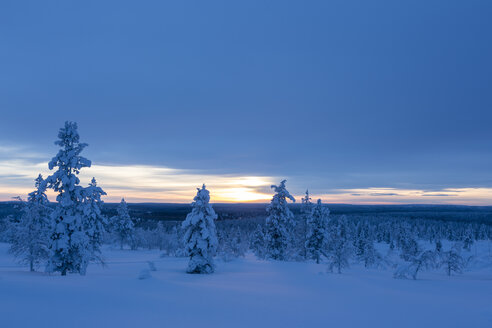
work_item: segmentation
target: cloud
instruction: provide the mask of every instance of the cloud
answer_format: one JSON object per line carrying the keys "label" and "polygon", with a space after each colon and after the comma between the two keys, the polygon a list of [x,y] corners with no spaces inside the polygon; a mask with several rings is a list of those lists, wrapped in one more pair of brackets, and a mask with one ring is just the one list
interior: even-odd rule
{"label": "cloud", "polygon": [[[198,187],[205,183],[211,192],[212,202],[269,202],[273,193],[270,187],[283,179],[279,177],[255,175],[212,174],[205,171],[187,170],[151,165],[117,165],[102,163],[93,163],[93,167],[83,169],[80,177],[82,185],[86,185],[95,176],[99,184],[109,194],[103,199],[110,202],[115,202],[124,197],[131,202],[191,202]],[[337,188],[318,188],[311,196],[315,199],[320,198],[326,203],[381,204],[404,204],[415,203],[490,205],[492,201],[492,188],[445,188],[432,190],[426,189],[372,187],[347,189]],[[47,163],[49,159],[46,156],[39,161],[34,151],[25,155],[16,153],[25,149],[20,147],[2,147],[0,161],[0,200],[10,200],[16,196],[26,196],[33,188],[35,179],[40,172],[46,177],[50,174]],[[297,184],[306,184],[306,179],[287,178],[288,188],[296,198],[302,198],[305,188],[295,187]],[[55,193],[49,192],[50,199],[55,199]]]}
{"label": "cloud", "polygon": [[322,199],[325,203],[342,203],[365,204],[452,204],[475,205],[492,205],[492,188],[444,188],[439,191],[429,192],[428,190],[412,189],[384,188],[359,188],[357,189],[336,189],[337,193],[330,191],[320,195]]}
{"label": "cloud", "polygon": [[399,196],[399,194],[395,193],[371,193],[368,195],[373,196]]}
{"label": "cloud", "polygon": [[[117,201],[123,197],[131,201],[182,202],[191,202],[196,191],[196,187],[200,187],[204,182],[211,191],[211,199],[216,202],[234,202],[265,201],[271,198],[270,186],[277,180],[271,177],[257,176],[217,175],[210,174],[196,173],[190,170],[182,170],[164,167],[141,165],[103,165],[95,163],[92,167],[82,169],[80,176],[82,186],[88,183],[92,177],[96,177],[99,184],[107,193],[106,201]],[[24,159],[0,160],[0,199],[8,200],[17,195],[24,195],[32,190],[35,179],[40,172],[46,177],[51,173],[48,169],[47,164],[34,162]],[[50,193],[50,198],[54,200],[54,194]]]}
{"label": "cloud", "polygon": [[434,194],[422,194],[422,196],[427,197],[444,197],[455,196],[459,196],[455,194],[436,193]]}

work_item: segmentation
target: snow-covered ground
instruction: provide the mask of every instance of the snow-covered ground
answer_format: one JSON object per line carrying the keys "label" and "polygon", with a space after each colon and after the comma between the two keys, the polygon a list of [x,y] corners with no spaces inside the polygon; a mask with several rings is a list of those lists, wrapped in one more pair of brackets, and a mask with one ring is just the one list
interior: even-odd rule
{"label": "snow-covered ground", "polygon": [[[0,327],[251,327],[478,327],[492,327],[492,268],[490,261],[476,262],[473,270],[460,275],[448,277],[441,271],[424,272],[417,281],[392,279],[392,270],[368,270],[355,266],[340,275],[328,273],[324,264],[259,261],[250,256],[227,263],[219,262],[217,272],[211,275],[191,275],[185,273],[187,260],[183,258],[160,258],[158,251],[131,251],[106,248],[107,268],[91,265],[86,276],[70,275],[66,277],[28,272],[27,268],[15,264],[11,255],[7,253],[8,245],[0,243]],[[138,279],[140,272],[148,267],[147,261],[154,261],[157,271],[151,272],[152,278],[142,280]]]}

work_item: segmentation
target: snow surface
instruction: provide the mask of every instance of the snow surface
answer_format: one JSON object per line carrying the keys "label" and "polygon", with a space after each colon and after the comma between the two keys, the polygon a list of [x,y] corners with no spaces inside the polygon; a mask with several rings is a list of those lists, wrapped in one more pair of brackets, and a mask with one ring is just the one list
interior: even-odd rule
{"label": "snow surface", "polygon": [[[393,270],[367,270],[355,265],[341,274],[326,273],[326,264],[258,261],[252,256],[226,263],[217,261],[217,272],[210,275],[185,274],[188,258],[160,257],[158,251],[134,251],[105,247],[103,251],[107,262],[106,268],[90,264],[86,276],[71,274],[65,277],[40,273],[29,273],[27,267],[17,265],[7,250],[8,244],[0,244],[0,327],[223,327],[448,327],[492,327],[492,261],[475,263],[475,269],[449,278],[442,271],[426,272],[419,275],[419,281],[392,279]],[[140,273],[149,269],[149,260],[154,263],[157,271],[152,271],[147,279],[139,279]]]}

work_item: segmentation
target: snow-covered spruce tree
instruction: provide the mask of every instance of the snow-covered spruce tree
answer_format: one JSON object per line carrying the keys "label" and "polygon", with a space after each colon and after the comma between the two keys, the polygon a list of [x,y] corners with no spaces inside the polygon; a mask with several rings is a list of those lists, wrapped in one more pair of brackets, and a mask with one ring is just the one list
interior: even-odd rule
{"label": "snow-covered spruce tree", "polygon": [[244,256],[244,251],[241,232],[239,227],[235,227],[237,228],[222,229],[222,231],[218,231],[218,238],[219,242],[218,247],[218,253],[221,258],[226,262],[239,257]]}
{"label": "snow-covered spruce tree", "polygon": [[354,237],[354,248],[355,256],[359,259],[361,258],[366,248],[367,238],[367,227],[368,229],[366,222],[362,221],[361,221],[356,224],[356,226],[355,233],[353,237]]}
{"label": "snow-covered spruce tree", "polygon": [[217,218],[217,215],[209,203],[210,199],[209,193],[204,184],[201,189],[197,188],[197,194],[194,198],[194,202],[191,204],[192,210],[187,216],[181,227],[185,231],[183,239],[185,246],[185,252],[190,259],[187,270],[188,273],[213,273],[215,269],[213,258],[216,253],[218,245],[217,233],[214,220]]}
{"label": "snow-covered spruce tree", "polygon": [[300,221],[297,228],[297,237],[300,242],[300,252],[302,258],[307,259],[308,253],[306,246],[308,231],[308,222],[310,219],[312,214],[313,206],[310,195],[308,190],[306,190],[305,197],[301,198]]}
{"label": "snow-covered spruce tree", "polygon": [[363,253],[359,256],[359,260],[361,260],[366,268],[379,265],[383,259],[382,255],[377,251],[374,245],[374,240],[370,237],[366,237],[365,248]]}
{"label": "snow-covered spruce tree", "polygon": [[107,223],[106,217],[102,214],[101,209],[103,202],[100,197],[107,194],[97,185],[96,179],[92,178],[91,182],[88,187],[85,188],[84,192],[85,196],[82,205],[83,211],[85,218],[84,222],[86,233],[89,239],[89,249],[91,256],[91,260],[102,263],[101,248],[105,232],[105,227]]}
{"label": "snow-covered spruce tree", "polygon": [[437,253],[441,253],[442,249],[442,243],[440,239],[437,239],[435,242],[435,252]]}
{"label": "snow-covered spruce tree", "polygon": [[66,122],[64,127],[59,130],[58,139],[55,144],[61,147],[58,153],[49,163],[49,170],[58,169],[46,179],[48,187],[58,193],[56,198],[57,204],[52,214],[52,231],[50,239],[50,257],[47,268],[48,272],[60,272],[65,275],[69,272],[76,272],[84,275],[91,256],[89,248],[89,239],[85,231],[83,210],[81,205],[84,197],[84,188],[79,185],[80,181],[78,175],[83,167],[91,167],[91,161],[79,155],[88,144],[80,143],[76,122]]}
{"label": "snow-covered spruce tree", "polygon": [[421,251],[420,247],[417,241],[417,238],[412,230],[407,228],[405,224],[404,228],[405,230],[399,239],[399,245],[401,249],[400,257],[406,261],[411,261],[419,255]]}
{"label": "snow-covered spruce tree", "polygon": [[354,241],[355,255],[359,261],[363,262],[366,268],[378,265],[382,260],[382,256],[376,249],[374,245],[374,234],[371,228],[367,222],[360,222],[357,226]]}
{"label": "snow-covered spruce tree", "polygon": [[27,203],[18,198],[22,203],[20,219],[13,225],[12,238],[12,243],[10,248],[10,252],[23,263],[29,263],[30,271],[34,271],[36,266],[42,261],[46,260],[49,254],[48,246],[49,242],[48,238],[49,234],[51,209],[48,206],[49,202],[45,193],[46,189],[46,185],[40,173],[35,182],[36,191],[29,193]]}
{"label": "snow-covered spruce tree", "polygon": [[238,227],[237,226],[232,237],[232,247],[233,253],[236,258],[239,257],[243,257],[245,256],[245,252],[246,250],[244,246],[242,233],[240,228]]}
{"label": "snow-covered spruce tree", "polygon": [[262,259],[266,258],[265,257],[265,239],[264,230],[262,226],[263,225],[258,224],[252,235],[250,243],[250,249],[253,251],[257,258]]}
{"label": "snow-covered spruce tree", "polygon": [[462,238],[463,242],[463,248],[468,251],[470,251],[472,246],[474,242],[474,237],[470,227],[467,227],[466,230],[465,230]]}
{"label": "snow-covered spruce tree", "polygon": [[128,207],[126,202],[123,198],[118,206],[117,211],[117,215],[111,218],[111,225],[113,233],[115,233],[118,239],[121,249],[123,249],[124,244],[127,243],[131,244],[132,243],[135,231],[134,225],[129,213]]}
{"label": "snow-covered spruce tree", "polygon": [[328,268],[330,272],[333,272],[333,269],[336,268],[338,273],[341,273],[341,270],[349,266],[349,260],[352,253],[352,247],[349,234],[348,228],[348,224],[345,216],[340,217],[340,218],[333,220],[333,224],[331,224],[329,235],[328,247],[329,251],[328,258]]}
{"label": "snow-covered spruce tree", "polygon": [[308,217],[307,226],[308,229],[305,246],[308,256],[319,264],[321,257],[324,253],[325,248],[326,244],[326,240],[327,230],[326,231],[328,217],[329,213],[329,209],[322,205],[321,201],[322,200],[318,199],[317,203],[312,210],[312,214]]}
{"label": "snow-covered spruce tree", "polygon": [[287,206],[287,198],[295,202],[295,200],[286,189],[285,184],[286,180],[282,180],[279,186],[272,185],[271,188],[275,189],[275,194],[272,199],[270,204],[267,208],[266,231],[265,235],[266,251],[266,257],[275,260],[285,260],[287,257],[288,244],[291,239],[290,233],[290,223],[293,219],[294,216]]}
{"label": "snow-covered spruce tree", "polygon": [[217,253],[220,258],[225,262],[228,262],[235,258],[233,250],[233,246],[232,241],[231,234],[229,233],[224,229],[217,231],[218,242]]}

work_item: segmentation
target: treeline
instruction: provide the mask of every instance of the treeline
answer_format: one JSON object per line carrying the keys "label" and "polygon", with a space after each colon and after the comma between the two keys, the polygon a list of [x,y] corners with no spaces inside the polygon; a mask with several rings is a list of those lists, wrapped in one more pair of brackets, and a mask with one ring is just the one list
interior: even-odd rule
{"label": "treeline", "polygon": [[[485,220],[468,221],[455,219],[404,217],[398,211],[360,215],[355,213],[348,215],[333,214],[320,200],[313,202],[307,191],[300,204],[291,211],[295,199],[287,190],[285,181],[271,187],[274,192],[269,206],[258,205],[252,215],[246,205],[228,209],[236,214],[218,216],[211,204],[209,192],[204,185],[198,190],[184,221],[156,221],[132,217],[124,198],[117,207],[104,212],[101,197],[106,194],[97,184],[94,177],[86,187],[81,187],[78,175],[82,169],[91,165],[90,161],[80,155],[87,145],[80,142],[76,123],[66,122],[58,135],[59,153],[49,162],[49,168],[55,172],[44,180],[40,174],[35,181],[35,190],[27,196],[27,200],[18,199],[18,213],[1,222],[0,238],[12,244],[10,250],[20,262],[28,264],[31,270],[41,267],[50,272],[85,274],[88,263],[105,263],[101,245],[110,244],[133,249],[160,249],[163,256],[189,256],[188,273],[213,273],[215,268],[214,258],[218,257],[226,261],[243,256],[250,250],[260,259],[282,261],[312,261],[326,265],[329,271],[340,273],[353,262],[360,262],[366,267],[387,267],[395,269],[395,278],[417,278],[418,273],[427,268],[443,267],[448,275],[461,272],[471,259],[465,255],[477,241],[492,241],[492,226]],[[49,187],[57,193],[56,203],[50,203],[45,194]]]}

